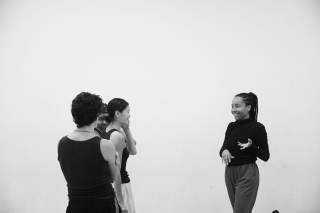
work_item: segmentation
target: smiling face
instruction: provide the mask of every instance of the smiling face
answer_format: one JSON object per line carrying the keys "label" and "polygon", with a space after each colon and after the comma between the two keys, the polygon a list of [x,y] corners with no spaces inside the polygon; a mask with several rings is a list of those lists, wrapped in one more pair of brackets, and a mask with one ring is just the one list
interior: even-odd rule
{"label": "smiling face", "polygon": [[249,118],[249,112],[251,108],[251,105],[247,106],[243,100],[243,98],[241,97],[236,96],[233,100],[231,105],[232,107],[231,112],[234,116],[235,120],[243,120]]}
{"label": "smiling face", "polygon": [[103,131],[108,125],[108,124],[105,119],[106,114],[100,114],[97,119],[97,122],[96,127],[101,131]]}
{"label": "smiling face", "polygon": [[117,112],[119,116],[118,120],[119,120],[122,125],[129,125],[130,111],[130,109],[129,104],[120,114],[118,110]]}

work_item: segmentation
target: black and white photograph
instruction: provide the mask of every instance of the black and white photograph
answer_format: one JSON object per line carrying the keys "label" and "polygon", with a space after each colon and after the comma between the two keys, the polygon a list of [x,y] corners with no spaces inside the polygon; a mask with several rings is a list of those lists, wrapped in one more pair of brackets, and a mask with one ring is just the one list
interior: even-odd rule
{"label": "black and white photograph", "polygon": [[121,1],[99,0],[0,0],[0,144],[0,213],[215,213],[320,213],[320,117],[318,110],[320,102],[320,0],[246,0],[242,1],[230,0],[151,0]]}

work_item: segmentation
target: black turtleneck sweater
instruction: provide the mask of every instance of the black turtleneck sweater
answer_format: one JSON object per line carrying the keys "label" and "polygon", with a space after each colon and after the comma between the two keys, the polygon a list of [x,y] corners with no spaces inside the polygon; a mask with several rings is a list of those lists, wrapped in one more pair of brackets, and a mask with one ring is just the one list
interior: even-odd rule
{"label": "black turtleneck sweater", "polygon": [[[220,150],[220,157],[222,153],[226,148],[230,152],[233,157],[228,165],[229,166],[236,166],[250,163],[254,163],[257,159],[257,157],[264,161],[268,161],[270,155],[269,150],[268,144],[267,135],[264,125],[250,118],[243,120],[238,120],[235,122],[231,122],[228,126],[226,131],[225,138],[222,148]],[[252,145],[248,148],[241,150],[238,144],[238,140],[241,143],[248,143],[248,139],[252,139]]]}

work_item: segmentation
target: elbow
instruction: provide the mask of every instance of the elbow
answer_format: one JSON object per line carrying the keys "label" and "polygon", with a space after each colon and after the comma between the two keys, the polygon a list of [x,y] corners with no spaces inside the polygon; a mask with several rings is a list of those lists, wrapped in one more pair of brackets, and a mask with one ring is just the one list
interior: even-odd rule
{"label": "elbow", "polygon": [[129,146],[127,149],[130,155],[136,155],[137,153],[137,149],[136,148],[130,149],[129,150]]}
{"label": "elbow", "polygon": [[129,154],[132,155],[137,155],[137,151],[136,150],[134,151],[130,151]]}
{"label": "elbow", "polygon": [[270,155],[268,155],[266,161],[266,162],[270,159]]}
{"label": "elbow", "polygon": [[270,156],[271,155],[266,155],[268,156],[265,156],[262,160],[266,162],[269,160]]}
{"label": "elbow", "polygon": [[120,173],[118,170],[118,168],[116,168],[116,169],[112,171],[112,169],[109,173],[109,180],[113,182],[115,182],[118,177]]}
{"label": "elbow", "polygon": [[113,183],[117,178],[118,174],[119,173],[114,173],[116,174],[111,174],[109,178]]}

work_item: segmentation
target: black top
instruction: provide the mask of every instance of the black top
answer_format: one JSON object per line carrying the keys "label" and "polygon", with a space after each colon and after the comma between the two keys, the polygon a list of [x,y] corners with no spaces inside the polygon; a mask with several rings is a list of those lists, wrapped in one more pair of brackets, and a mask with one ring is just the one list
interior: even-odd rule
{"label": "black top", "polygon": [[[129,153],[126,147],[123,150],[121,163],[121,167],[120,171],[121,179],[122,183],[129,183],[130,181],[130,179],[127,171],[126,170],[126,164],[130,154]],[[103,131],[101,137],[106,139],[110,140],[110,138],[111,134],[115,131],[120,132],[116,129],[112,129],[108,131],[109,132]]]}
{"label": "black top", "polygon": [[[220,156],[225,149],[229,149],[228,150],[234,158],[232,158],[228,166],[236,166],[245,164],[250,163],[254,163],[257,159],[257,157],[264,161],[268,160],[270,155],[269,150],[268,144],[267,135],[264,125],[250,118],[243,120],[238,120],[235,122],[231,122],[228,126],[225,135],[225,139],[222,147],[220,150]],[[250,147],[243,150],[240,150],[241,147],[238,145],[238,141],[241,143],[248,143],[248,139],[252,139],[252,144]]]}
{"label": "black top", "polygon": [[101,132],[98,128],[94,128],[94,130],[101,138]]}
{"label": "black top", "polygon": [[95,137],[85,141],[74,141],[65,136],[60,140],[58,150],[58,158],[62,171],[67,182],[69,200],[78,200],[99,199],[114,198],[115,194],[114,190],[109,180],[109,171],[108,164],[105,160],[101,152],[100,145],[101,138]]}

